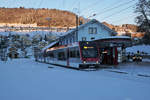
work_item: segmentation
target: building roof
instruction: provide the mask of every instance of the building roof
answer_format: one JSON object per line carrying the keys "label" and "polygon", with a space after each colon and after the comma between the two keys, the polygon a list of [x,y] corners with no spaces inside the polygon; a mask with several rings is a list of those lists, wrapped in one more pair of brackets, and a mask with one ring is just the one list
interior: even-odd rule
{"label": "building roof", "polygon": [[[84,27],[88,25],[89,24],[93,23],[97,23],[103,27],[107,30],[114,35],[117,35],[117,32],[114,31],[105,25],[101,23],[97,20],[95,19],[93,19],[88,22],[79,26],[78,25],[78,30],[79,30]],[[64,33],[66,34],[62,35],[63,36],[69,35],[70,34],[76,31],[77,31],[76,27],[75,29],[70,30]]]}
{"label": "building roof", "polygon": [[99,43],[101,46],[102,48],[105,44],[105,48],[107,45],[108,47],[115,46],[120,47],[125,46],[123,47],[128,47],[132,46],[132,42],[130,37],[126,36],[110,36],[112,37],[107,37],[96,40],[94,41],[99,41]]}

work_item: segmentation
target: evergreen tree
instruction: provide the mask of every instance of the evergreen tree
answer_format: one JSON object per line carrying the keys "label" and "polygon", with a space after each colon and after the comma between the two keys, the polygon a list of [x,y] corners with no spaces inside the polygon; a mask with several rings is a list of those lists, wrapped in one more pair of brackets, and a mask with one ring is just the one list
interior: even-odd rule
{"label": "evergreen tree", "polygon": [[45,33],[45,35],[44,40],[47,41],[47,37]]}

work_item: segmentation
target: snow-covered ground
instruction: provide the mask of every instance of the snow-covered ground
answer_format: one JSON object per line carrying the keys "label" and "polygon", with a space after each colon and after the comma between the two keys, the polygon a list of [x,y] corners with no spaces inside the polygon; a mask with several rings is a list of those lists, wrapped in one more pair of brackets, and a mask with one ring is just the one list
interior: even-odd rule
{"label": "snow-covered ground", "polygon": [[[117,66],[116,67],[116,68],[107,69],[105,70],[112,71],[121,72],[125,74],[129,74],[134,76],[149,77],[150,79],[150,60],[149,59],[145,60],[145,59],[141,62],[128,62],[120,64]],[[114,67],[113,65],[112,67]]]}
{"label": "snow-covered ground", "polygon": [[[12,61],[10,60],[6,62],[1,62],[0,60],[0,100],[149,100],[150,98],[150,77],[145,77],[137,76],[133,74],[126,74],[111,72],[107,70],[116,70],[114,69],[100,69],[96,71],[80,71],[69,69],[59,67],[41,63],[36,62],[32,59],[13,59]],[[132,71],[136,73],[136,69],[132,69],[135,66],[137,70],[139,66],[138,64],[130,63],[127,67],[123,67],[125,66],[120,64],[118,69],[124,70],[122,69],[130,69],[129,67],[131,66]],[[143,72],[150,74],[150,71],[149,64],[144,64],[144,69],[139,69]],[[52,68],[47,68],[50,67]]]}

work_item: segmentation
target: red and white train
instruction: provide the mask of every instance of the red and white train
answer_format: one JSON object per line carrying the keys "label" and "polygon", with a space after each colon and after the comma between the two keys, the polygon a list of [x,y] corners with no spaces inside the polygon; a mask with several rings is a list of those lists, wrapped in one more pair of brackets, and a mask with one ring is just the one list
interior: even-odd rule
{"label": "red and white train", "polygon": [[71,45],[63,46],[53,46],[45,50],[42,54],[37,57],[37,60],[40,61],[47,63],[63,66],[68,67],[80,69],[91,68],[98,68],[100,65],[100,60],[98,48],[96,43],[95,42],[91,42],[86,41],[82,42],[77,42]]}
{"label": "red and white train", "polygon": [[[103,39],[96,41],[84,41],[76,42],[72,44],[66,45],[60,45],[59,42],[55,42],[53,43],[48,47],[44,49],[42,53],[41,53],[36,56],[36,60],[39,61],[52,64],[75,68],[79,69],[92,68],[96,68],[101,67],[102,64],[111,65],[117,65],[119,60],[119,56],[117,55],[123,54],[124,48],[130,45],[131,41],[131,39],[127,38],[119,38],[111,39],[107,38],[109,39]],[[119,48],[122,48],[121,52],[120,50],[119,52]]]}

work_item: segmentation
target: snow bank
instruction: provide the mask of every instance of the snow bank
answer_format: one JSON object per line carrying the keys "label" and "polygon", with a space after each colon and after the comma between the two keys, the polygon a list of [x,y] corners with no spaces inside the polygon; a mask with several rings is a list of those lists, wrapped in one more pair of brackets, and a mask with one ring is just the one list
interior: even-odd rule
{"label": "snow bank", "polygon": [[140,52],[144,52],[150,54],[150,45],[136,45],[138,46],[134,46],[126,48],[126,51],[129,52],[137,53],[138,49]]}

